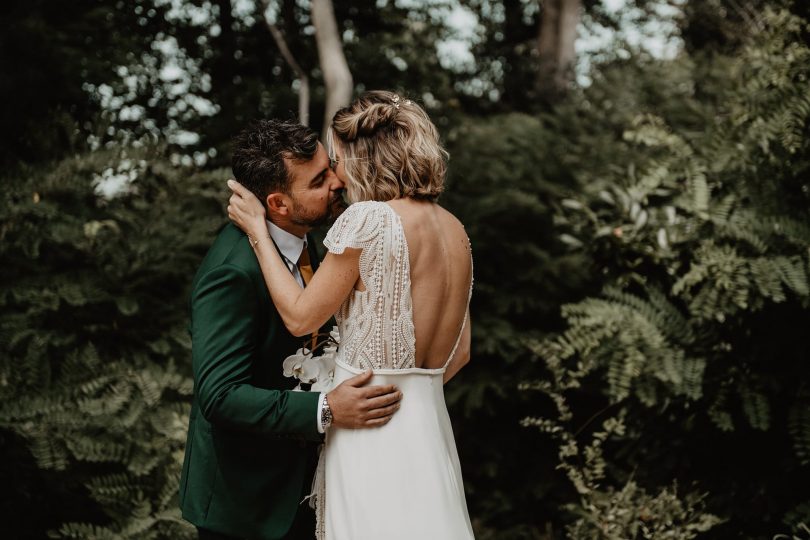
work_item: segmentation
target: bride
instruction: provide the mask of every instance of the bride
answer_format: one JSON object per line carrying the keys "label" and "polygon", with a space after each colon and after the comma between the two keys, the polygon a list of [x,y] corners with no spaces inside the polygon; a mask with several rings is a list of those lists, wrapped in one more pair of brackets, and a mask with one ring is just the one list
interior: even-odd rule
{"label": "bride", "polygon": [[256,197],[235,181],[228,182],[233,192],[228,209],[230,218],[250,236],[271,296],[289,331],[301,337],[317,330],[334,314],[341,333],[334,384],[371,369],[374,374],[371,384],[397,384],[403,396],[399,410],[386,425],[370,431],[329,427],[316,481],[317,537],[336,540],[425,539],[455,540],[473,538],[453,434],[444,399],[443,385],[469,361],[470,339],[469,301],[472,288],[472,263],[470,245],[461,222],[435,202],[443,189],[446,152],[440,147],[437,130],[420,106],[389,91],[367,92],[335,115],[327,137],[332,169],[345,184],[351,206],[339,217],[325,238],[328,254],[305,290],[294,280],[267,234],[263,207]]}

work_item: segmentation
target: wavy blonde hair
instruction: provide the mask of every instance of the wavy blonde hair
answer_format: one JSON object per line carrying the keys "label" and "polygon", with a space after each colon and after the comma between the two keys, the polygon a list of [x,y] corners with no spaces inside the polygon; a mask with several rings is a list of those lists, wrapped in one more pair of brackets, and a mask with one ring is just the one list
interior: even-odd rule
{"label": "wavy blonde hair", "polygon": [[443,191],[448,153],[440,145],[438,131],[426,113],[418,104],[389,91],[370,91],[362,95],[334,115],[332,124],[326,136],[331,159],[335,157],[335,143],[343,150],[341,159],[348,180],[346,189],[350,202],[370,200],[383,201],[406,197],[435,201]]}

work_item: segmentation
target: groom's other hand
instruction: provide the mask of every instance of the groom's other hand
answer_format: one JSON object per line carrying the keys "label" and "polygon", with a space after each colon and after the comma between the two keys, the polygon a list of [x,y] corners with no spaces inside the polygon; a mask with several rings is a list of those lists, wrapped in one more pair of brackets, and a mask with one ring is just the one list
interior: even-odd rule
{"label": "groom's other hand", "polygon": [[343,428],[368,428],[381,426],[389,422],[393,415],[399,408],[402,394],[395,385],[363,386],[371,380],[373,372],[369,370],[343,382],[327,394],[326,398],[332,413],[332,425]]}

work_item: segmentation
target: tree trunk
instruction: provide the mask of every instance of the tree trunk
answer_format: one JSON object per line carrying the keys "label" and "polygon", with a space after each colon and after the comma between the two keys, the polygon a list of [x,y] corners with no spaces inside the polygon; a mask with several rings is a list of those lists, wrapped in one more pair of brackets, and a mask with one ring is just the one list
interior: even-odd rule
{"label": "tree trunk", "polygon": [[264,9],[264,19],[267,27],[270,32],[284,59],[292,70],[299,82],[298,107],[298,118],[300,123],[306,126],[309,126],[309,114],[310,94],[308,77],[295,59],[290,50],[282,33],[277,26],[268,19],[266,15],[270,0],[262,0],[262,5]]}
{"label": "tree trunk", "polygon": [[236,49],[236,39],[233,28],[234,20],[231,0],[213,0],[218,8],[218,18],[217,22],[220,28],[220,34],[213,41],[214,50],[219,53],[214,62],[212,73],[212,78],[216,84],[227,86],[233,84],[233,77],[236,73],[236,69],[234,56]]}
{"label": "tree trunk", "polygon": [[540,63],[537,83],[541,94],[547,97],[554,97],[564,93],[573,78],[575,58],[575,42],[577,35],[577,28],[581,15],[581,0],[541,0],[541,7],[542,11],[538,39],[538,48]]}
{"label": "tree trunk", "polygon": [[342,42],[335,17],[332,0],[312,0],[311,7],[311,18],[314,26],[320,65],[324,78],[326,90],[326,99],[322,134],[324,141],[326,132],[336,111],[350,102],[353,91],[353,80],[343,50]]}
{"label": "tree trunk", "polygon": [[503,58],[503,92],[502,101],[510,108],[520,111],[530,111],[535,109],[534,100],[536,96],[535,89],[531,87],[535,79],[534,65],[527,61],[524,44],[537,38],[537,30],[533,25],[529,26],[524,21],[524,12],[525,8],[523,0],[502,0],[503,12],[503,21],[501,25],[503,39],[496,42],[495,55]]}

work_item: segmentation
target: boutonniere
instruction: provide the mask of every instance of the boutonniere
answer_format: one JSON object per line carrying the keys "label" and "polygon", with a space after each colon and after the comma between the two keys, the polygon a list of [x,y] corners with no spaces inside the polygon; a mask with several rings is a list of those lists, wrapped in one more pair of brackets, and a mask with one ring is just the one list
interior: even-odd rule
{"label": "boutonniere", "polygon": [[311,391],[320,392],[327,392],[332,389],[333,385],[335,366],[335,360],[340,340],[338,328],[336,326],[327,334],[316,334],[316,339],[325,338],[320,341],[316,341],[315,345],[311,350],[305,347],[300,348],[294,354],[287,357],[283,363],[283,373],[285,377],[293,377],[299,380],[299,384],[293,389],[301,391],[301,383],[311,384]]}

